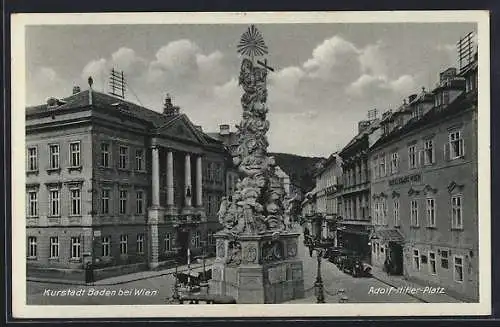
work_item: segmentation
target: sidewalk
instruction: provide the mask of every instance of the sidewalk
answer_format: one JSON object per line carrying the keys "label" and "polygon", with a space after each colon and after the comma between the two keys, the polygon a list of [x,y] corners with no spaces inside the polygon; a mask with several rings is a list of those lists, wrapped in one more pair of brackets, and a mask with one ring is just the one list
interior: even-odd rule
{"label": "sidewalk", "polygon": [[[372,268],[372,277],[382,282],[383,283],[396,288],[410,288],[423,289],[426,287],[433,287],[430,285],[421,285],[412,281],[408,280],[403,276],[399,276],[389,275],[385,272],[379,268],[373,266],[369,266]],[[410,296],[427,303],[461,303],[463,302],[447,294],[436,294],[424,293],[420,291],[414,294],[406,293]]]}
{"label": "sidewalk", "polygon": [[[156,271],[144,271],[112,277],[96,281],[93,285],[97,286],[107,286],[123,284],[131,282],[173,274],[175,271],[175,267]],[[88,285],[83,281],[66,280],[49,278],[27,277],[26,280],[31,282],[48,283],[68,285]],[[201,272],[203,265],[200,261],[200,263],[194,263],[190,265],[191,272]],[[210,269],[215,259],[213,257],[205,260],[205,269]],[[188,269],[187,265],[182,265],[177,268],[177,272],[186,272]]]}

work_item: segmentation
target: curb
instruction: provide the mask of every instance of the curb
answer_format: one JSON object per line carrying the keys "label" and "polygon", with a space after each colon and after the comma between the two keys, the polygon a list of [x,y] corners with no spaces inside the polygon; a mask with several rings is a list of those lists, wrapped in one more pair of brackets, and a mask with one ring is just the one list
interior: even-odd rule
{"label": "curb", "polygon": [[[88,284],[84,282],[63,280],[47,279],[32,277],[27,277],[25,281],[41,283],[57,284],[68,285],[91,286],[112,286],[117,285],[124,284],[136,281],[159,277],[173,274],[175,270],[171,271],[137,278],[126,280],[109,283],[100,283],[97,281],[91,284]],[[178,272],[188,271],[187,267],[178,269]],[[191,267],[190,269],[201,268],[201,264],[200,266]],[[174,268],[169,268],[172,269]]]}

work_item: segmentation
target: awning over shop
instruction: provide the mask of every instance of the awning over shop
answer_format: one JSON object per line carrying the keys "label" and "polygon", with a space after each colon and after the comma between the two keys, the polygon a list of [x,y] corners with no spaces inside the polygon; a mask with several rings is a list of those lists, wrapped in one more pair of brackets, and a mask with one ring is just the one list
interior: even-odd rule
{"label": "awning over shop", "polygon": [[396,242],[400,243],[404,242],[404,238],[400,232],[398,230],[394,229],[388,229],[384,230],[377,230],[372,233],[370,237],[370,239],[380,239],[389,242]]}
{"label": "awning over shop", "polygon": [[357,225],[359,226],[342,226],[339,228],[338,229],[339,232],[349,234],[354,234],[358,235],[367,236],[369,235],[369,231],[366,227],[362,225]]}

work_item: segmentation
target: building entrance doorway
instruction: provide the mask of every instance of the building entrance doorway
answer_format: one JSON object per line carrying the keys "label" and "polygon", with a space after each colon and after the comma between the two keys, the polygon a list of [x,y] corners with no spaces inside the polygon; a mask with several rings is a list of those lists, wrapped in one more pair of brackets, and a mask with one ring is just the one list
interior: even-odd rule
{"label": "building entrance doorway", "polygon": [[183,263],[187,263],[187,252],[189,245],[189,231],[179,230],[177,234],[177,239],[178,245],[180,248],[178,255],[179,255],[179,260]]}
{"label": "building entrance doorway", "polygon": [[403,249],[401,244],[399,243],[393,242],[389,242],[389,264],[387,268],[388,269],[388,273],[392,275],[402,275],[403,269]]}

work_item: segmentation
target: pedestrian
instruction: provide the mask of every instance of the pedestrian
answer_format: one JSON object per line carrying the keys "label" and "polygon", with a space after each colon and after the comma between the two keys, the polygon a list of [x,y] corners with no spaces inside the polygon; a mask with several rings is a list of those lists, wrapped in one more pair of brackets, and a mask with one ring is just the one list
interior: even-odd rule
{"label": "pedestrian", "polygon": [[93,266],[91,262],[87,262],[85,270],[85,280],[87,284],[94,284],[93,267]]}

